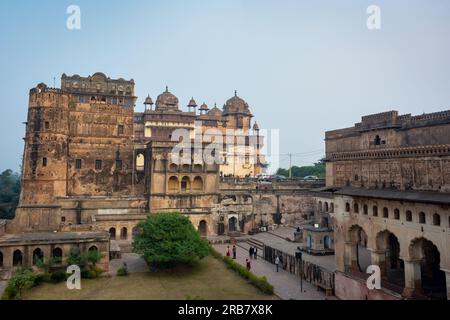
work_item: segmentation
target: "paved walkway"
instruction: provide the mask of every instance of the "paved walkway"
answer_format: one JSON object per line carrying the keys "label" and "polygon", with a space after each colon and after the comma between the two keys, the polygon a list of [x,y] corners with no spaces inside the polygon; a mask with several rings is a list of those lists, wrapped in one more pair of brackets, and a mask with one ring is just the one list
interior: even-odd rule
{"label": "paved walkway", "polygon": [[[300,289],[300,278],[284,270],[281,270],[277,273],[274,265],[258,257],[257,260],[251,260],[251,264],[252,266],[251,271],[258,276],[266,276],[268,280],[274,287],[275,294],[284,300],[325,300],[325,293],[317,290],[317,288],[309,283],[303,281],[303,293]],[[245,266],[245,259],[248,258],[248,251],[247,251],[237,246],[237,262]],[[225,254],[227,245],[214,245],[214,248],[219,252]]]}
{"label": "paved walkway", "polygon": [[[256,239],[262,242],[266,245],[291,255],[295,255],[296,250],[297,252],[297,247],[301,245],[300,243],[290,242],[284,239],[287,237],[293,238],[293,234],[295,229],[291,227],[280,227],[271,233],[267,232],[264,232],[253,235],[252,238]],[[335,255],[323,256],[315,256],[303,253],[302,257],[304,261],[308,261],[324,268],[330,271],[335,271]],[[277,235],[271,234],[276,232]]]}
{"label": "paved walkway", "polygon": [[142,257],[137,254],[131,253],[122,253],[122,258],[118,259],[110,260],[109,267],[109,274],[114,276],[117,275],[117,270],[122,267],[124,262],[126,262],[128,271],[130,273],[148,272],[149,270],[148,265]]}

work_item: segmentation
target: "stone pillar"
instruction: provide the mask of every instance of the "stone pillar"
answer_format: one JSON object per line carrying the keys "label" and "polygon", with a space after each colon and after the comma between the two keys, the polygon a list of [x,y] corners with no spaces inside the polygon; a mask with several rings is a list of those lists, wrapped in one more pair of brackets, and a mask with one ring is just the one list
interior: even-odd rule
{"label": "stone pillar", "polygon": [[386,251],[376,250],[370,250],[371,252],[371,264],[379,266],[381,275],[381,277],[385,277],[387,276],[386,269]]}
{"label": "stone pillar", "polygon": [[349,270],[350,271],[355,271],[359,272],[358,262],[357,245],[356,243],[346,242],[345,245],[345,252],[346,258],[345,260],[346,266]]}
{"label": "stone pillar", "polygon": [[405,270],[405,287],[403,292],[403,296],[407,297],[411,297],[421,292],[421,260],[404,260]]}
{"label": "stone pillar", "polygon": [[450,300],[450,270],[441,270],[445,272],[446,280],[447,296],[447,300]]}

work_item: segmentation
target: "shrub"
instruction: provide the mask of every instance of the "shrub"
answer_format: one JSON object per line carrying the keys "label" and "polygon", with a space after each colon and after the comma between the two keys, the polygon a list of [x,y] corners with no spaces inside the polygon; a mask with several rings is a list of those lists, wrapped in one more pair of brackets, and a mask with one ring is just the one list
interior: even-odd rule
{"label": "shrub", "polygon": [[64,271],[56,271],[50,274],[50,282],[55,283],[59,283],[66,280],[67,278],[67,273]]}
{"label": "shrub", "polygon": [[178,213],[157,213],[149,216],[145,221],[138,224],[138,233],[135,238],[133,245],[133,251],[143,256],[146,261],[153,269],[157,268],[168,268],[173,267],[180,263],[191,263],[199,259],[206,257],[209,253],[209,247],[208,242],[201,237],[188,218]]}
{"label": "shrub", "polygon": [[127,268],[123,267],[122,267],[118,269],[117,272],[117,276],[127,276],[128,274]]}
{"label": "shrub", "polygon": [[274,287],[267,280],[266,276],[259,277],[251,272],[245,267],[241,265],[229,257],[223,256],[214,249],[215,248],[210,247],[211,252],[214,257],[222,259],[225,263],[227,267],[237,273],[243,278],[249,281],[253,285],[266,294],[270,294],[270,295],[274,293]]}
{"label": "shrub", "polygon": [[81,272],[81,277],[87,279],[94,279],[99,277],[103,272],[103,270],[99,268],[93,267],[92,267],[88,269],[83,269]]}
{"label": "shrub", "polygon": [[34,284],[37,286],[38,285],[42,283],[47,283],[51,281],[51,274],[49,273],[44,273],[36,275]]}
{"label": "shrub", "polygon": [[2,300],[20,299],[22,294],[23,290],[33,287],[35,284],[35,276],[30,269],[22,268],[17,269],[9,280],[2,296]]}

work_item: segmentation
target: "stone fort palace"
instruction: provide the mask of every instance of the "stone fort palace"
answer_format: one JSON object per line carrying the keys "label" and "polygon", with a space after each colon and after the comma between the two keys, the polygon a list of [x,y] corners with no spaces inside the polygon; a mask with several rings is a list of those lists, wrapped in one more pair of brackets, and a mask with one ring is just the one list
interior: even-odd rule
{"label": "stone fort palace", "polygon": [[[63,265],[67,254],[74,245],[82,250],[100,250],[105,256],[99,265],[107,271],[110,258],[118,251],[130,250],[137,224],[152,213],[176,211],[187,216],[201,235],[209,238],[222,235],[235,237],[280,224],[296,226],[295,240],[306,254],[335,254],[335,268],[331,288],[335,296],[342,299],[395,299],[450,298],[450,110],[414,116],[393,111],[364,116],[353,127],[325,132],[326,181],[309,181],[287,180],[262,187],[254,177],[262,172],[265,164],[263,152],[264,139],[247,103],[235,93],[223,106],[210,108],[204,103],[198,106],[193,97],[182,111],[178,98],[167,89],[153,100],[149,96],[145,99],[145,112],[135,112],[134,80],[110,79],[100,72],[88,77],[62,75],[60,88],[49,88],[43,82],[30,90],[22,168],[22,191],[15,219],[0,222],[0,279],[8,279],[16,266],[33,267],[36,258],[61,257]],[[184,129],[192,140],[200,132],[207,135],[212,129],[225,137],[229,130],[234,130],[233,143],[217,156],[222,160],[214,163],[174,163],[170,157],[171,151],[178,142],[172,136],[177,129]],[[380,265],[381,289],[371,290],[366,286],[366,268],[371,265]],[[257,161],[248,160],[255,154]],[[245,161],[235,161],[238,156]]]}

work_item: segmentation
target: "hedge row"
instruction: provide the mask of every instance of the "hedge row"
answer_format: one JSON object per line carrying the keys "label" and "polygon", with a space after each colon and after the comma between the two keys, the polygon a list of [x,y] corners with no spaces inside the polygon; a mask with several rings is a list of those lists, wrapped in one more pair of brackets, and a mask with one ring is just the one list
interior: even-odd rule
{"label": "hedge row", "polygon": [[222,255],[213,248],[211,246],[210,248],[211,255],[217,259],[221,259],[226,265],[230,269],[238,273],[242,277],[247,280],[253,285],[259,289],[264,293],[270,295],[274,293],[274,287],[267,280],[266,276],[259,277],[255,275],[255,274],[251,272],[245,267],[238,263],[234,260],[228,257]]}

